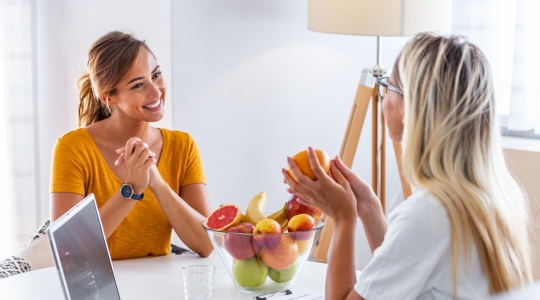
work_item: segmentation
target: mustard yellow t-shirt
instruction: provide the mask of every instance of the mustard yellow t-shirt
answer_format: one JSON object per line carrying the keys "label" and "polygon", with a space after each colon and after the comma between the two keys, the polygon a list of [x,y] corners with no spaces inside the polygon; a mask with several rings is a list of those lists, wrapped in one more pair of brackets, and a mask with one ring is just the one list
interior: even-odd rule
{"label": "mustard yellow t-shirt", "polygon": [[[89,132],[84,128],[80,128],[67,133],[58,139],[55,145],[53,153],[50,193],[75,193],[84,196],[94,193],[99,208],[120,189],[122,182],[112,171],[106,163]],[[170,253],[172,227],[151,190],[147,188],[144,192],[144,199],[136,203],[126,217],[107,241],[112,259],[123,259],[150,256],[166,255]],[[162,177],[178,195],[181,186],[196,183],[205,183],[202,165],[197,147],[193,139],[185,132],[159,128],[163,136],[163,147],[157,166]]]}

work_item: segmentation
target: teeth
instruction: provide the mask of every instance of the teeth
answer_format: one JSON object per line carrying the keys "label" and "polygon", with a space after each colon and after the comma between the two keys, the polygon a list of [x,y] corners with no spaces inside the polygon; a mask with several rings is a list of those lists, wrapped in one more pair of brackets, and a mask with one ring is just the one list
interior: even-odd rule
{"label": "teeth", "polygon": [[142,107],[149,108],[154,108],[160,105],[161,101],[161,99],[158,99],[155,103],[148,105]]}

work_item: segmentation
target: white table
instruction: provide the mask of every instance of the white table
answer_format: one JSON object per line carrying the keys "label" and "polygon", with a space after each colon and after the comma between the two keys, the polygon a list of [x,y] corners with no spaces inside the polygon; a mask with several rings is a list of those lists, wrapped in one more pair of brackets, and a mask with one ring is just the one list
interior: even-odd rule
{"label": "white table", "polygon": [[[190,265],[202,264],[216,267],[214,283],[214,300],[224,299],[251,299],[256,294],[251,294],[237,291],[217,253],[213,253],[209,258],[201,258],[197,256],[181,255],[173,255],[135,259],[113,261],[114,268],[118,286],[122,299],[184,299],[182,267]],[[0,279],[0,298],[13,300],[24,299],[51,299],[55,300],[63,299],[63,294],[56,268],[52,267],[33,271],[11,277]],[[293,293],[295,288],[309,288],[317,290],[324,290],[327,264],[306,261],[292,289]]]}

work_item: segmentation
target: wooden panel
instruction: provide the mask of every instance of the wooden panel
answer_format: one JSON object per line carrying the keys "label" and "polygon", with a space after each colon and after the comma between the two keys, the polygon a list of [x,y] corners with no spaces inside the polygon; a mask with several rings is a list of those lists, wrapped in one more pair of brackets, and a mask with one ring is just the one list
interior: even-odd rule
{"label": "wooden panel", "polygon": [[[368,107],[373,89],[359,84],[355,99],[348,123],[345,136],[341,147],[340,156],[345,165],[351,168],[354,158]],[[318,262],[326,262],[331,240],[333,229],[333,221],[329,217],[323,216],[326,222],[325,227],[324,227],[318,240],[315,244],[310,255]]]}
{"label": "wooden panel", "polygon": [[528,197],[529,201],[529,207],[531,222],[529,229],[529,235],[531,243],[533,258],[532,256],[533,274],[535,280],[540,280],[540,183],[540,152],[516,150],[512,149],[504,149],[508,166],[512,174],[521,185]]}

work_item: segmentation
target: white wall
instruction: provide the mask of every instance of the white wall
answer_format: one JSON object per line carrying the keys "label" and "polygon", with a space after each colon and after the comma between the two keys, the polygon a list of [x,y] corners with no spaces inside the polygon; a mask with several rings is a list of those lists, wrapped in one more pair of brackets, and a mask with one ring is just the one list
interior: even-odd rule
{"label": "white wall", "polygon": [[[307,31],[307,1],[274,0],[270,1],[238,0],[172,1],[172,19],[173,49],[174,127],[190,133],[197,141],[203,161],[209,194],[214,208],[223,203],[234,203],[245,209],[252,196],[261,191],[267,191],[269,211],[278,210],[289,197],[280,170],[286,166],[286,157],[310,146],[323,149],[333,157],[339,152],[362,69],[374,67],[376,60],[376,39],[372,37],[348,36],[318,33]],[[370,114],[368,114],[352,170],[370,183],[371,157]],[[393,150],[389,142],[387,178],[390,211],[402,198]],[[390,68],[407,38],[384,38],[383,43],[383,65]],[[357,229],[357,268],[361,269],[371,257],[361,225]]]}
{"label": "white wall", "polygon": [[[96,39],[112,30],[129,30],[137,37],[146,41],[158,59],[166,79],[171,83],[171,27],[170,0],[155,0],[151,1],[137,0],[123,0],[109,1],[105,0],[89,1],[48,0],[46,1],[37,1],[37,16],[38,88],[40,172],[41,187],[37,194],[41,195],[42,201],[41,219],[45,220],[48,216],[51,155],[55,140],[64,133],[77,127],[78,94],[76,87],[76,81],[79,75],[86,70],[87,50]],[[170,100],[165,106],[169,112],[158,125],[165,127],[172,127],[172,105]],[[168,93],[169,101],[174,95],[170,89]]]}

